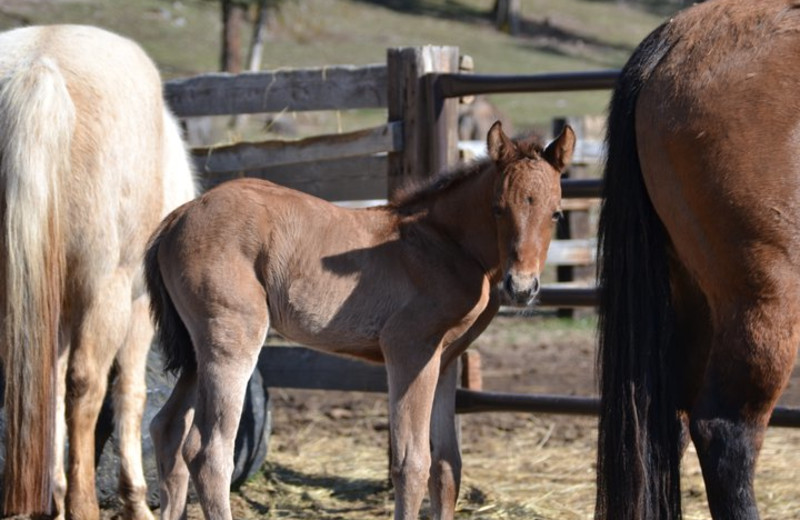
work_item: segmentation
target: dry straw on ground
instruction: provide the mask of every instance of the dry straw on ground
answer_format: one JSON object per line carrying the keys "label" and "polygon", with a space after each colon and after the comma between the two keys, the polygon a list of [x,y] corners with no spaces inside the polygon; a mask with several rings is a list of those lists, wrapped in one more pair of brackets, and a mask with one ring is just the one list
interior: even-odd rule
{"label": "dry straw on ground", "polygon": [[[393,500],[388,475],[386,399],[384,395],[341,392],[324,392],[274,389],[272,393],[274,420],[268,463],[262,472],[232,497],[236,519],[360,520],[392,518]],[[594,418],[516,413],[483,413],[461,416],[464,474],[457,518],[489,520],[587,520],[593,518],[596,427]],[[498,391],[562,393],[584,396],[593,393],[593,328],[563,326],[534,321],[499,318],[476,345],[482,354],[485,388]],[[763,520],[787,520],[800,518],[800,429],[773,428],[768,431],[759,464],[756,485]],[[694,449],[690,447],[683,461],[684,518],[692,520],[709,519],[704,488]],[[781,404],[800,406],[800,373],[797,369]],[[189,518],[203,518],[198,506],[192,503]]]}

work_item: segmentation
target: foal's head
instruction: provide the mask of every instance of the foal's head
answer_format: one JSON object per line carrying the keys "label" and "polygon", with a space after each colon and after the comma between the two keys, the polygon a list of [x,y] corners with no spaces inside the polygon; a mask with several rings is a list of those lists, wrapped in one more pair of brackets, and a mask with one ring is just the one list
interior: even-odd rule
{"label": "foal's head", "polygon": [[513,142],[503,131],[500,123],[496,122],[490,130],[487,138],[488,152],[496,167],[492,210],[496,219],[500,265],[503,272],[502,287],[511,302],[518,305],[527,305],[532,303],[540,288],[540,275],[544,265],[555,222],[561,217],[561,195],[560,176],[570,163],[575,145],[575,134],[568,125],[553,142],[543,150],[533,141]]}

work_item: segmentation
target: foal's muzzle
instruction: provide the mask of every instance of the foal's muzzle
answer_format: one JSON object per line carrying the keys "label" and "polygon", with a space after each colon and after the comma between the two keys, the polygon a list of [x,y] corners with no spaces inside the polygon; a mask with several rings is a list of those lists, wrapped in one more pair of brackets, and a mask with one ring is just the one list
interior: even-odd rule
{"label": "foal's muzzle", "polygon": [[508,273],[505,277],[502,284],[503,290],[511,304],[519,306],[526,306],[532,304],[538,294],[540,287],[539,277],[532,275],[527,276]]}

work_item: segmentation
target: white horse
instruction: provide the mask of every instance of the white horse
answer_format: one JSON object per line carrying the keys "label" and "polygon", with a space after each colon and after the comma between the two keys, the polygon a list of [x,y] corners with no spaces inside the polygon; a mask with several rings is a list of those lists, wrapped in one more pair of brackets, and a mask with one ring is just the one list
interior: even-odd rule
{"label": "white horse", "polygon": [[[165,213],[196,195],[192,172],[176,121],[163,104],[161,77],[153,63],[136,43],[97,28],[65,25],[21,28],[0,34],[0,201],[2,225],[0,236],[0,309],[3,327],[0,337],[0,352],[6,376],[5,409],[7,418],[6,457],[3,479],[3,514],[54,514],[84,519],[100,518],[95,488],[94,430],[112,364],[117,363],[119,375],[113,391],[121,460],[119,486],[124,518],[151,519],[141,461],[141,421],[145,399],[145,359],[153,333],[141,271],[143,251],[148,237]],[[64,466],[65,436],[69,439],[67,475]]]}

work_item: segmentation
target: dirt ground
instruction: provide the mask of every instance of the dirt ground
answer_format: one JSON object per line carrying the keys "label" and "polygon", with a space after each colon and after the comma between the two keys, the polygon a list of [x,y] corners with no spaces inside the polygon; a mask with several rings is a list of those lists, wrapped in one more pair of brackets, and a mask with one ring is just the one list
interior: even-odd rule
{"label": "dirt ground", "polygon": [[[383,394],[272,389],[273,427],[267,463],[261,472],[232,496],[235,518],[350,520],[392,518],[393,500],[388,475],[386,398]],[[595,418],[587,417],[500,412],[461,415],[463,463],[463,480],[457,519],[592,519],[594,495]],[[591,317],[568,323],[551,318],[498,318],[473,347],[481,353],[484,389],[520,393],[541,393],[594,396],[594,323]],[[800,476],[800,429],[770,428],[759,464],[756,486],[763,520],[786,520],[800,517],[800,497],[796,487]],[[709,518],[696,453],[690,448],[683,465],[684,514],[688,520]],[[780,403],[800,407],[800,369],[796,371]],[[190,504],[190,518],[203,518],[198,504]],[[426,499],[422,516],[429,518]]]}

